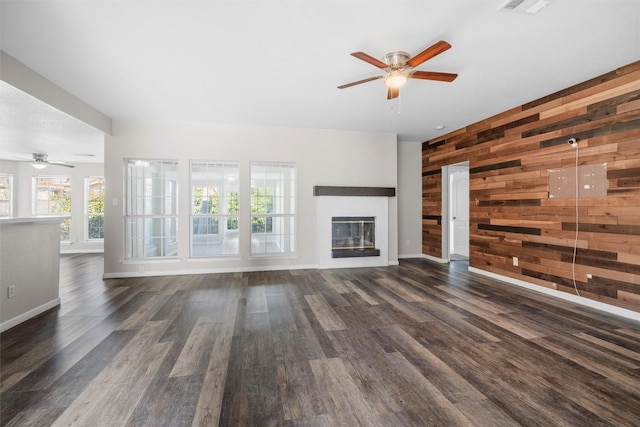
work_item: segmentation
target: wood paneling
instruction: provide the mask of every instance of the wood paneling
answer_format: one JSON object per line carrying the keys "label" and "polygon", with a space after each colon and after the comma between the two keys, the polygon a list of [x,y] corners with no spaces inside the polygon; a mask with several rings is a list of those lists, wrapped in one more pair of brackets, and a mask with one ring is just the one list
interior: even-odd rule
{"label": "wood paneling", "polygon": [[[581,295],[640,312],[640,62],[637,62],[424,143],[422,175],[423,254],[442,257],[441,167],[469,160],[470,166],[470,266],[548,287],[575,293],[573,281],[573,248],[577,246],[575,265],[576,283]],[[606,163],[608,186],[606,198],[579,198],[578,203],[578,223],[576,227],[575,199],[549,199],[548,169],[576,166],[576,151],[566,143],[571,137],[579,139],[578,165]],[[519,257],[519,266],[513,266],[512,257]]]}

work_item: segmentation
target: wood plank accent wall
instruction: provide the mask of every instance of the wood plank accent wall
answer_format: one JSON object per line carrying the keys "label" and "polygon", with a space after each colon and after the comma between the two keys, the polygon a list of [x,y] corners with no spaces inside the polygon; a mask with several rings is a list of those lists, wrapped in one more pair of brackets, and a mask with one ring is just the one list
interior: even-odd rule
{"label": "wood plank accent wall", "polygon": [[[581,296],[640,312],[640,61],[588,81],[518,107],[433,140],[424,142],[422,149],[422,230],[423,254],[442,258],[442,210],[441,195],[443,166],[470,161],[470,266],[487,271],[575,294],[572,269],[576,224],[574,199],[549,198],[548,169],[575,166],[577,152],[566,142],[572,137],[579,139],[579,165],[607,164],[608,189],[606,198],[579,199],[578,241],[575,268],[576,284]],[[519,266],[513,266],[513,256],[519,257]]]}

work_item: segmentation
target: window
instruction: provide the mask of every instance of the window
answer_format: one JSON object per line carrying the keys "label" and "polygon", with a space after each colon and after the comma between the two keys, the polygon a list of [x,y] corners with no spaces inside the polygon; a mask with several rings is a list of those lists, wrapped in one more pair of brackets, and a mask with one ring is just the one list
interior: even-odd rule
{"label": "window", "polygon": [[191,165],[191,257],[206,257],[232,255],[238,255],[238,225],[239,203],[238,193],[239,167],[238,162],[209,162],[193,161]]}
{"label": "window", "polygon": [[85,215],[86,235],[88,240],[97,240],[104,239],[104,177],[87,177],[85,180],[86,196]]}
{"label": "window", "polygon": [[13,176],[9,174],[0,174],[0,217],[11,217],[13,214]]}
{"label": "window", "polygon": [[177,256],[178,243],[177,238],[177,162],[170,160],[155,160],[127,159],[126,164],[126,206],[125,221],[126,255],[128,259],[167,257]]}
{"label": "window", "polygon": [[251,162],[251,255],[283,254],[295,252],[295,185],[296,173],[295,164],[291,163],[257,162]]}
{"label": "window", "polygon": [[[71,214],[71,180],[69,176],[37,176],[33,178],[34,192],[33,210],[35,215],[50,215]],[[70,241],[70,218],[61,221],[61,241]]]}

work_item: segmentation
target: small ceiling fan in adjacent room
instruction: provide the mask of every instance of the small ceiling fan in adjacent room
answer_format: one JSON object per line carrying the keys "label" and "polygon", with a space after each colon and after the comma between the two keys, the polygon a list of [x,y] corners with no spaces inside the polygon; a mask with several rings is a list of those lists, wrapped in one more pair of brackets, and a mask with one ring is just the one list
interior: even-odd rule
{"label": "small ceiling fan in adjacent room", "polygon": [[48,165],[62,166],[65,167],[73,168],[76,166],[60,161],[48,160],[48,156],[46,154],[38,153],[33,153],[33,160],[23,159],[17,160],[24,162],[30,162],[34,168],[39,169],[44,169]]}
{"label": "small ceiling fan in adjacent room", "polygon": [[398,51],[387,53],[383,58],[384,62],[372,57],[364,52],[355,52],[350,55],[384,70],[387,74],[364,79],[338,86],[339,90],[360,84],[384,78],[385,85],[388,87],[388,92],[387,99],[392,99],[398,97],[400,87],[404,85],[408,79],[432,80],[446,82],[451,82],[457,78],[458,74],[441,72],[425,71],[418,71],[413,69],[428,60],[452,47],[449,43],[441,40],[426,49],[418,54],[412,57],[406,52]]}

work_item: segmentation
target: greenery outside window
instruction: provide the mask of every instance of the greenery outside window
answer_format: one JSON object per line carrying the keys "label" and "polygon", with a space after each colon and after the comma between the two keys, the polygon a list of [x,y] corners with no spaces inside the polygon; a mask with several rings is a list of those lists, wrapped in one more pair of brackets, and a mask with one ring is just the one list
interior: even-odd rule
{"label": "greenery outside window", "polygon": [[104,183],[105,181],[103,177],[87,177],[85,180],[86,195],[85,216],[86,234],[87,240],[104,240]]}
{"label": "greenery outside window", "polygon": [[[34,215],[71,215],[71,178],[68,176],[41,176],[33,177],[33,193],[34,197],[33,204],[33,211]],[[61,241],[66,242],[70,241],[70,218],[61,221]]]}
{"label": "greenery outside window", "polygon": [[178,254],[177,228],[178,224],[177,208],[178,196],[178,164],[175,160],[125,159],[126,192],[125,203],[125,229],[126,255],[127,259],[174,257]]}
{"label": "greenery outside window", "polygon": [[191,257],[208,257],[238,255],[239,193],[239,162],[227,161],[191,161]]}
{"label": "greenery outside window", "polygon": [[251,162],[251,255],[259,255],[290,254],[295,252],[296,180],[296,168],[294,163],[274,162]]}

